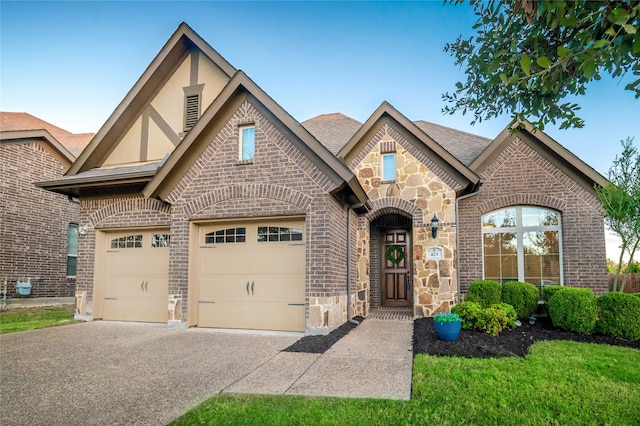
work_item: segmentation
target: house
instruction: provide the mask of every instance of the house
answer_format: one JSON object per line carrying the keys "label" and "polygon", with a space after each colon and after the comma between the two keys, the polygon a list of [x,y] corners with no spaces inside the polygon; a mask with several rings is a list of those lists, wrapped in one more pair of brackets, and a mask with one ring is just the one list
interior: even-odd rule
{"label": "house", "polygon": [[606,290],[603,212],[592,187],[605,184],[604,178],[546,135],[527,126],[514,132],[507,130],[491,140],[423,121],[412,122],[384,101],[363,124],[341,114],[325,114],[299,124],[242,71],[236,69],[183,22],[63,178],[38,183],[41,188],[80,198],[80,226],[87,231],[80,238],[77,286],[78,318],[160,322],[179,329],[194,326],[326,333],[356,315],[368,316],[372,309],[401,309],[420,317],[451,309],[475,279],[524,280],[593,288],[598,293]]}
{"label": "house", "polygon": [[7,297],[17,297],[15,286],[17,281],[31,283],[30,297],[73,297],[75,292],[77,233],[80,207],[78,201],[63,195],[50,192],[34,186],[35,182],[61,178],[93,135],[89,134],[73,134],[26,113],[18,112],[0,112],[0,170],[2,177],[0,184],[0,247],[0,280],[7,280]]}

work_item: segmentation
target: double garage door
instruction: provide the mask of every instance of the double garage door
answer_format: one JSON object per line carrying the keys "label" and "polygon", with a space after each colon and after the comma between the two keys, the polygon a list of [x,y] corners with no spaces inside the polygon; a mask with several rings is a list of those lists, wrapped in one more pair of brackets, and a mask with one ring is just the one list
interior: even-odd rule
{"label": "double garage door", "polygon": [[198,292],[198,327],[211,327],[295,331],[305,331],[305,246],[304,223],[303,219],[291,221],[259,221],[215,224],[199,227],[196,275]]}
{"label": "double garage door", "polygon": [[[190,296],[197,299],[197,311],[189,315],[197,315],[196,326],[205,327],[294,331],[305,331],[305,248],[304,219],[291,220],[262,220],[199,225],[193,238],[199,238],[189,259],[196,264],[191,271]],[[102,272],[102,319],[109,320],[152,322],[167,322],[169,249],[170,237],[168,229],[154,229],[105,233],[103,250],[104,268]],[[196,304],[190,303],[191,310]]]}

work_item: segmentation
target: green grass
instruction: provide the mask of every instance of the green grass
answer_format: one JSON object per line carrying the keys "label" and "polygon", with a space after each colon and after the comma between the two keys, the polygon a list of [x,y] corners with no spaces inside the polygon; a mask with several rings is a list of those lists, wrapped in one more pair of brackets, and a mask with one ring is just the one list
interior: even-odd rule
{"label": "green grass", "polygon": [[640,424],[640,351],[628,348],[563,341],[535,342],[527,358],[474,359],[437,357],[418,355],[414,358],[413,375],[413,393],[411,401],[304,397],[290,396],[217,395],[177,419],[172,425],[214,424],[219,425],[281,425],[285,424],[306,425],[422,425],[427,424],[450,425],[475,424],[516,425],[569,424],[608,424],[625,425]]}
{"label": "green grass", "polygon": [[74,323],[74,309],[71,307],[41,307],[43,308],[13,309],[0,312],[0,334],[5,333],[29,330],[61,325]]}

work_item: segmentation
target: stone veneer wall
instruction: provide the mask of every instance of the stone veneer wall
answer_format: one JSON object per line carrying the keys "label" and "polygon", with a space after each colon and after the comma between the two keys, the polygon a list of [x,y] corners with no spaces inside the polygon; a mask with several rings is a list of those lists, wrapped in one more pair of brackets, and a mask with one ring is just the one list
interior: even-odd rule
{"label": "stone veneer wall", "polygon": [[[394,128],[393,123],[385,122],[350,164],[375,208],[366,217],[366,222],[360,222],[358,247],[368,245],[366,230],[372,221],[385,214],[398,213],[411,216],[413,224],[413,305],[415,317],[430,316],[441,311],[448,311],[457,298],[456,262],[455,190],[459,188],[457,183]],[[366,289],[373,295],[372,283],[378,281],[367,275],[379,272],[373,262],[380,262],[372,247],[368,257],[363,250],[358,261],[360,277],[358,281],[359,289]],[[392,182],[382,182],[381,143],[389,143],[393,141],[396,145],[396,180]],[[426,252],[430,247],[442,247],[444,256],[442,260],[426,260]],[[440,219],[440,226],[436,240],[431,238],[430,221],[434,214]],[[375,242],[375,235],[368,235],[369,241]],[[357,309],[365,313],[364,303],[357,302],[363,305]]]}
{"label": "stone veneer wall", "polygon": [[461,260],[460,275],[461,293],[465,294],[471,281],[483,278],[481,216],[494,210],[517,205],[533,205],[555,209],[561,212],[564,285],[590,288],[596,293],[607,292],[606,259],[602,208],[594,194],[582,186],[533,148],[533,142],[527,142],[525,136],[513,136],[509,144],[480,175],[485,181],[477,195],[459,201],[460,239],[459,253]]}
{"label": "stone veneer wall", "polygon": [[8,279],[7,297],[28,297],[16,295],[15,286],[17,279],[30,279],[32,286],[30,297],[70,297],[74,296],[75,278],[67,278],[68,228],[70,224],[78,224],[80,207],[78,203],[63,195],[47,191],[35,186],[34,182],[53,180],[63,176],[67,168],[60,158],[42,145],[46,142],[35,141],[0,144],[0,248],[0,280]]}

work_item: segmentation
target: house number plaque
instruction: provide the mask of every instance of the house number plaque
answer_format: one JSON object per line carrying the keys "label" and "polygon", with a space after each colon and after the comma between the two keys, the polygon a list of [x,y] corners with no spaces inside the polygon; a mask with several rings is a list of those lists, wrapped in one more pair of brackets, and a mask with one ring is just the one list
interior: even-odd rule
{"label": "house number plaque", "polygon": [[432,247],[434,248],[429,248],[427,251],[427,259],[442,259],[443,257],[443,252],[442,248],[438,247]]}

